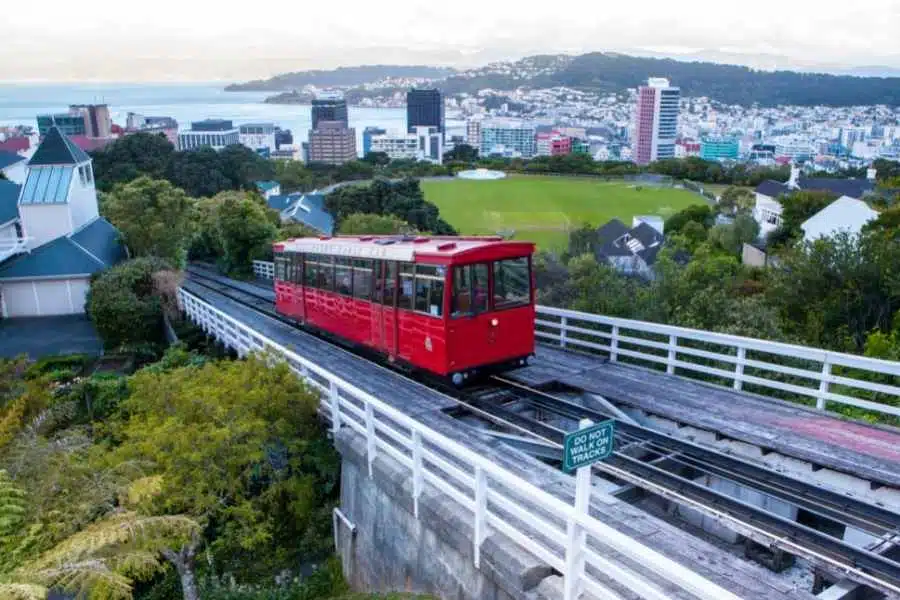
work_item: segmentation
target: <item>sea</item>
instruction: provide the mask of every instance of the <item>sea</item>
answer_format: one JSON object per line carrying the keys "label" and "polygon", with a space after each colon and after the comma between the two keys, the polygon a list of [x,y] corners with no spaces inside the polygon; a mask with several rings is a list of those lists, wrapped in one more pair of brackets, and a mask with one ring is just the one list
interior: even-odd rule
{"label": "sea", "polygon": [[[180,130],[190,128],[190,122],[210,118],[232,119],[235,125],[257,122],[271,122],[282,128],[291,130],[296,144],[306,141],[311,122],[311,107],[307,105],[280,105],[263,103],[264,98],[274,92],[224,92],[225,83],[64,83],[0,83],[0,125],[29,125],[36,128],[36,115],[65,112],[70,104],[107,103],[114,123],[124,126],[128,111],[147,116],[167,116],[178,120]],[[357,147],[362,149],[362,133],[366,126],[376,126],[389,130],[406,130],[406,110],[401,108],[371,108],[350,106],[349,111],[349,124],[356,129]],[[447,123],[456,129],[465,124]]]}

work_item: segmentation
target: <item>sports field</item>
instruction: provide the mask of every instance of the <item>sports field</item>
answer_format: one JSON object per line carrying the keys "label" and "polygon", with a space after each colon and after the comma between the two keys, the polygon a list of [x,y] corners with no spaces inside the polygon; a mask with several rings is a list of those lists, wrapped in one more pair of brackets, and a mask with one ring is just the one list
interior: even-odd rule
{"label": "sports field", "polygon": [[421,182],[426,199],[438,206],[442,217],[463,234],[492,234],[514,230],[516,239],[525,239],[536,242],[541,249],[560,250],[566,248],[568,231],[585,223],[598,227],[616,216],[630,227],[634,215],[658,215],[665,218],[692,204],[704,204],[702,197],[685,190],[653,187],[627,182],[606,182],[584,178],[525,176],[512,176],[505,179],[489,181],[455,180]]}

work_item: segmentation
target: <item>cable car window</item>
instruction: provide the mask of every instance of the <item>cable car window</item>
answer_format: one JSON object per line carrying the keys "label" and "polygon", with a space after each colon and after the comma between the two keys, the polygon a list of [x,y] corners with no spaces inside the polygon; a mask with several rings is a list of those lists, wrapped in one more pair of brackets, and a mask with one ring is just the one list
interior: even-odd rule
{"label": "cable car window", "polygon": [[453,268],[453,281],[452,279],[453,292],[451,302],[451,317],[456,318],[472,314],[471,303],[471,266],[468,265],[464,266],[457,266]]}
{"label": "cable car window", "polygon": [[292,252],[287,254],[286,277],[290,282],[295,283],[298,281],[298,276],[300,272],[301,258],[300,254]]}
{"label": "cable car window", "polygon": [[286,279],[285,274],[285,265],[286,257],[281,253],[276,253],[274,257],[275,279],[280,281],[284,281]]}
{"label": "cable car window", "polygon": [[319,266],[317,274],[317,283],[316,287],[325,291],[334,291],[334,257],[327,255],[319,255]]}
{"label": "cable car window", "polygon": [[416,268],[415,279],[415,310],[433,316],[440,317],[443,313],[443,304],[445,272],[444,267],[418,264]]}
{"label": "cable car window", "polygon": [[493,289],[493,296],[494,308],[506,308],[530,304],[530,283],[529,262],[527,257],[521,257],[496,261],[493,265],[494,284]]}
{"label": "cable car window", "polygon": [[373,260],[353,259],[353,295],[355,298],[368,301],[371,297],[371,291],[373,271]]}
{"label": "cable car window", "polygon": [[352,260],[348,258],[338,257],[335,260],[335,291],[343,295],[352,296],[352,270],[351,266]]}
{"label": "cable car window", "polygon": [[489,286],[488,282],[489,276],[489,269],[487,264],[475,264],[472,270],[472,308],[475,314],[488,311],[489,291]]}
{"label": "cable car window", "polygon": [[394,306],[395,293],[397,282],[397,263],[394,261],[384,261],[384,278],[382,292],[382,303],[387,306]]}
{"label": "cable car window", "polygon": [[399,272],[400,284],[398,291],[398,298],[397,307],[401,309],[413,310],[414,284],[414,270],[416,265],[412,263],[401,263]]}
{"label": "cable car window", "polygon": [[318,261],[319,255],[315,254],[306,254],[305,259],[304,284],[307,287],[314,288],[317,286],[318,268]]}

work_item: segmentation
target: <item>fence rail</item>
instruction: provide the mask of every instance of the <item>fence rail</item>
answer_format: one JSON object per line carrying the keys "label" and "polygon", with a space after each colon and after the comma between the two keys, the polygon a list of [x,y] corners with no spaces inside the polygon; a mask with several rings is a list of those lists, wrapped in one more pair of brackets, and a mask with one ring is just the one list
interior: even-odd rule
{"label": "fence rail", "polygon": [[[470,512],[473,531],[473,560],[477,567],[480,563],[481,544],[490,533],[504,536],[559,571],[564,578],[565,600],[576,600],[584,591],[603,598],[615,599],[621,597],[603,584],[605,575],[642,597],[657,600],[669,597],[665,590],[672,584],[700,599],[735,600],[739,597],[590,516],[583,502],[576,508],[528,482],[467,447],[443,435],[263,335],[182,288],[178,297],[183,311],[192,321],[243,356],[256,351],[273,354],[287,362],[291,369],[322,394],[321,410],[328,418],[334,431],[346,426],[365,438],[369,477],[376,455],[389,456],[406,467],[412,476],[414,513],[419,516],[418,502],[426,483]],[[641,566],[639,573],[610,558],[616,552]]]}
{"label": "fence rail", "polygon": [[[803,346],[580,312],[543,306],[537,306],[536,334],[539,339],[565,348],[605,354],[611,361],[663,370],[668,373],[777,398],[814,401],[817,409],[827,410],[835,405],[848,406],[900,418],[900,363]],[[261,278],[274,278],[272,262],[254,261],[254,273]]]}

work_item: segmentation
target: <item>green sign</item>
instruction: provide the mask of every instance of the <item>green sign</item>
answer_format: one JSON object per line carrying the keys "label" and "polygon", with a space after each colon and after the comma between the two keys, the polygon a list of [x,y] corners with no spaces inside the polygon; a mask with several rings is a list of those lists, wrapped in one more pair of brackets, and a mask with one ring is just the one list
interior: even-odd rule
{"label": "green sign", "polygon": [[615,421],[609,420],[566,434],[564,441],[564,454],[563,467],[565,471],[570,472],[582,467],[587,466],[604,459],[611,455],[613,451],[614,429]]}

